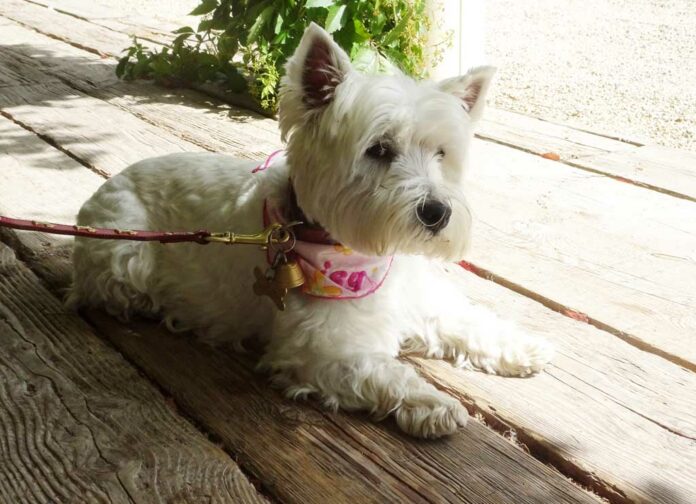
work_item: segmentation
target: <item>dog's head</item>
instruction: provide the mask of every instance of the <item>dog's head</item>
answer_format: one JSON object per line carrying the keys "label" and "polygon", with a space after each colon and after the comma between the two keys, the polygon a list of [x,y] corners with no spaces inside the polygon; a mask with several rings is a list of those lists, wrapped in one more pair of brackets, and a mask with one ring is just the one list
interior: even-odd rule
{"label": "dog's head", "polygon": [[296,52],[288,62],[282,84],[279,114],[282,137],[288,141],[287,155],[298,203],[309,219],[324,226],[334,238],[361,252],[369,254],[421,254],[451,260],[461,259],[469,242],[471,216],[464,194],[464,169],[474,125],[482,113],[484,98],[494,72],[492,67],[479,67],[462,76],[436,83],[428,82],[418,83],[403,75],[363,75],[354,70],[347,55],[324,30],[313,24],[306,31]]}

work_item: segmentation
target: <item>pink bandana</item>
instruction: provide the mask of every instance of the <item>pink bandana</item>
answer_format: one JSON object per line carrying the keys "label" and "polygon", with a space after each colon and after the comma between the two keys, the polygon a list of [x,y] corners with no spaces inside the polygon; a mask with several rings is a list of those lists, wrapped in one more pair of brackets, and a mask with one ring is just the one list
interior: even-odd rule
{"label": "pink bandana", "polygon": [[[292,251],[293,255],[303,271],[305,282],[302,288],[304,293],[317,297],[337,299],[358,299],[373,293],[381,286],[386,277],[392,262],[392,257],[369,256],[358,253],[343,245],[336,243],[317,243],[298,239]],[[264,226],[274,221],[283,224],[288,221],[278,207],[271,207],[271,202],[267,200],[264,205]],[[268,169],[274,157],[283,151],[276,151],[269,156],[266,161],[251,171],[255,173]]]}

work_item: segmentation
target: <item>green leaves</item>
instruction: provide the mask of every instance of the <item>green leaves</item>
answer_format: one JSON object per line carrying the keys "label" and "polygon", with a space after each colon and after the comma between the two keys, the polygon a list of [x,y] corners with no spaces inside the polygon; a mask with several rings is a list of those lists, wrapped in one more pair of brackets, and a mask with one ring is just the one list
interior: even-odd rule
{"label": "green leaves", "polygon": [[[394,72],[395,65],[414,76],[421,77],[426,73],[425,48],[427,29],[434,28],[425,7],[426,0],[202,0],[190,14],[201,17],[197,27],[185,26],[176,30],[171,45],[159,50],[145,49],[136,39],[117,64],[116,73],[122,79],[148,78],[166,86],[190,86],[210,81],[233,93],[247,90],[267,111],[276,111],[278,90],[285,63],[297,47],[307,26],[313,21],[324,27],[350,56],[356,68],[369,73]],[[442,54],[441,45],[433,54]]]}
{"label": "green leaves", "polygon": [[264,9],[251,27],[246,42],[250,44],[256,42],[260,32],[264,25],[267,23],[274,11],[273,6],[269,6]]}
{"label": "green leaves", "polygon": [[394,44],[399,38],[407,27],[409,20],[409,13],[405,14],[394,28],[387,33],[382,42],[384,46],[390,46]]}
{"label": "green leaves", "polygon": [[341,5],[339,6],[333,6],[329,8],[327,17],[324,26],[326,31],[331,34],[340,29],[345,25],[345,21],[344,14],[346,10],[346,5]]}
{"label": "green leaves", "polygon": [[329,7],[333,6],[335,4],[335,0],[309,0],[305,3],[306,8]]}
{"label": "green leaves", "polygon": [[188,14],[194,16],[207,14],[213,11],[218,5],[218,0],[203,0],[195,9]]}

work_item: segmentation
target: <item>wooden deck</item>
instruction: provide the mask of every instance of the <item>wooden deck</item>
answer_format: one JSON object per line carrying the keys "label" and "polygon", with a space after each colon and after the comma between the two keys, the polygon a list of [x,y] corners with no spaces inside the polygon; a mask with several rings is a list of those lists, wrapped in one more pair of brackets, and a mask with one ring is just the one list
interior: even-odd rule
{"label": "wooden deck", "polygon": [[[556,343],[559,353],[547,371],[531,379],[507,379],[451,368],[446,362],[408,359],[427,378],[462,401],[476,419],[452,437],[430,443],[404,437],[390,421],[374,424],[361,415],[325,412],[315,403],[286,401],[253,372],[254,356],[214,350],[145,322],[125,326],[99,312],[76,315],[63,309],[59,300],[69,280],[71,239],[0,229],[0,502],[291,502],[306,503],[347,502],[588,503],[592,502],[690,504],[696,502],[696,155],[587,132],[492,109],[473,146],[473,204],[477,218],[470,282],[474,300]],[[280,146],[276,122],[191,90],[165,90],[145,82],[121,83],[114,76],[115,60],[135,32],[153,43],[167,43],[173,20],[126,17],[104,0],[0,0],[0,214],[72,223],[79,206],[107,178],[141,158],[172,152],[210,150],[259,160]],[[545,152],[559,153],[560,162],[542,158]]]}

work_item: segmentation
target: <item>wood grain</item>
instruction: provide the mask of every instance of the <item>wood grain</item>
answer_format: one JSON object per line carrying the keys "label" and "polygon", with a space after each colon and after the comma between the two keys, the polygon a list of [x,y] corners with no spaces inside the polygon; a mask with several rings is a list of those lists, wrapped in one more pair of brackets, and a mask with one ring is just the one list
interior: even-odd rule
{"label": "wood grain", "polygon": [[334,502],[490,502],[493,495],[496,502],[594,502],[552,471],[474,421],[453,436],[435,443],[415,440],[398,432],[391,422],[376,426],[368,419],[341,412],[335,414],[321,413],[310,404],[302,406],[283,399],[269,389],[264,379],[253,374],[253,361],[238,355],[215,352],[183,338],[174,336],[151,324],[139,323],[125,329],[106,315],[92,312],[87,316],[119,349],[131,357],[176,398],[179,404],[220,437],[281,500],[291,502],[324,502],[328,493]]}
{"label": "wood grain", "polygon": [[10,249],[0,243],[0,502],[200,502],[203,498],[213,502],[264,502],[233,461],[167,406],[163,397],[112,349],[94,335],[91,329],[75,315],[65,311],[61,305],[16,258]]}
{"label": "wood grain", "polygon": [[640,184],[646,184],[674,195],[696,201],[696,153],[692,152],[651,145],[639,147],[626,151],[599,154],[591,157],[582,159],[582,166],[611,173],[626,180],[633,181]]}
{"label": "wood grain", "polygon": [[6,87],[0,94],[0,108],[5,116],[60,146],[63,151],[81,160],[82,164],[103,175],[113,175],[132,163],[142,159],[142,152],[147,151],[155,155],[177,152],[187,152],[204,150],[197,145],[190,143],[101,100],[88,96],[64,84],[54,83]]}
{"label": "wood grain", "polygon": [[[546,309],[537,303],[469,273],[461,273],[461,282],[474,302],[488,307],[503,317],[513,320],[528,332],[553,341],[558,352],[547,371],[531,379],[509,379],[456,370],[443,361],[411,359],[423,374],[436,381],[441,387],[481,413],[497,429],[514,435],[540,457],[548,457],[553,465],[567,468],[576,479],[612,501],[624,499],[635,502],[684,503],[696,501],[696,485],[688,475],[696,460],[696,374],[654,355],[642,351],[596,328]],[[661,495],[660,488],[672,488],[671,492]]]}
{"label": "wood grain", "polygon": [[477,136],[484,139],[490,140],[529,152],[540,155],[551,152],[558,154],[563,161],[575,160],[589,156],[604,154],[617,151],[623,151],[635,148],[635,143],[589,132],[516,113],[497,109],[487,108],[477,131]]}

